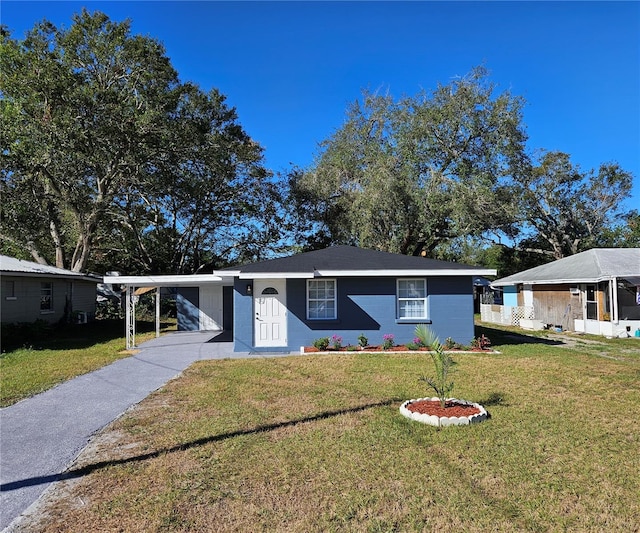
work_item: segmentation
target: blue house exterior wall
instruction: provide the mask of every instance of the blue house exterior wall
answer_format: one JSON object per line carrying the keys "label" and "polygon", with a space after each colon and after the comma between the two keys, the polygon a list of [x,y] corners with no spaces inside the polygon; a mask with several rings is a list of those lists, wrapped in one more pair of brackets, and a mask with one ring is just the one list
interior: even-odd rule
{"label": "blue house exterior wall", "polygon": [[430,317],[433,323],[432,328],[443,343],[449,337],[455,341],[468,345],[475,336],[474,317],[473,286],[472,276],[468,277],[446,277],[432,278],[428,280],[428,297],[430,304]]}
{"label": "blue house exterior wall", "polygon": [[246,287],[250,282],[236,279],[234,282],[233,295],[233,329],[234,351],[239,352],[250,352],[254,351],[253,328],[253,297],[247,293]]}
{"label": "blue house exterior wall", "polygon": [[177,291],[176,298],[177,326],[178,331],[198,331],[200,326],[199,309],[199,287],[179,287]]}
{"label": "blue house exterior wall", "polygon": [[512,307],[518,306],[518,301],[517,296],[518,298],[517,288],[514,284],[510,286],[505,286],[504,289],[503,304],[506,306],[514,306]]}
{"label": "blue house exterior wall", "polygon": [[[473,308],[473,288],[471,275],[427,278],[427,319],[406,321],[397,319],[396,303],[396,277],[344,277],[336,279],[337,299],[337,320],[306,320],[306,279],[287,279],[288,345],[282,349],[288,351],[297,351],[302,346],[311,346],[314,339],[336,334],[342,337],[343,345],[358,343],[358,336],[363,333],[372,345],[382,344],[384,334],[393,334],[398,345],[413,341],[416,323],[428,323],[443,342],[448,336],[458,342],[467,343],[474,337]],[[234,288],[234,351],[260,351],[253,346],[253,296],[246,294],[246,281],[236,280]]]}

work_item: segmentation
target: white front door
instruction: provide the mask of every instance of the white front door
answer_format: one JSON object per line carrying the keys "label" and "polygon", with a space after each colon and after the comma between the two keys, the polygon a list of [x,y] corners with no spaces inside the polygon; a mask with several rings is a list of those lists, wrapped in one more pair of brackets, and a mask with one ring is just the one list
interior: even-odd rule
{"label": "white front door", "polygon": [[199,330],[222,330],[222,285],[204,285],[200,287],[199,301],[200,315],[200,321]]}
{"label": "white front door", "polygon": [[272,279],[270,280],[254,280],[253,285],[255,319],[254,323],[255,347],[280,347],[287,346],[287,323],[286,300],[286,280]]}

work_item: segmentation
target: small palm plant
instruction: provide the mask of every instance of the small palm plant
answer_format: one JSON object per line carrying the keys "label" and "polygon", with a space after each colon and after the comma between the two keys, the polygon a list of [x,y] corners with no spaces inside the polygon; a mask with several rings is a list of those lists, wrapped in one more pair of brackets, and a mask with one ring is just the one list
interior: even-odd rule
{"label": "small palm plant", "polygon": [[431,348],[430,355],[434,364],[435,370],[435,377],[427,377],[423,376],[418,379],[427,383],[435,392],[440,401],[440,404],[444,409],[446,400],[452,393],[454,386],[453,381],[449,382],[449,373],[453,371],[452,367],[453,361],[449,354],[445,352],[444,348],[435,334],[429,327],[423,324],[419,324],[415,330],[415,336],[420,340],[422,344]]}

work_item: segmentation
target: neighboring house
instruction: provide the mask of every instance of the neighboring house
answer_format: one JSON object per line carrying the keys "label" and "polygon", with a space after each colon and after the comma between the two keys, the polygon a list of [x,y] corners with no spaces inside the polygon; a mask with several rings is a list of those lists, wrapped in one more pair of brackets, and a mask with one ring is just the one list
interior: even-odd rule
{"label": "neighboring house", "polygon": [[482,321],[505,323],[536,329],[547,327],[561,328],[565,330],[603,335],[612,337],[633,335],[640,326],[640,248],[604,249],[590,250],[515,274],[492,282],[492,287],[504,289],[503,306],[481,305]]}
{"label": "neighboring house", "polygon": [[[347,246],[336,246],[326,249],[215,271],[210,275],[185,276],[115,277],[109,281],[126,285],[129,298],[136,287],[178,286],[188,305],[178,312],[180,316],[190,312],[194,319],[191,326],[181,329],[233,329],[234,351],[249,352],[273,351],[282,352],[298,351],[301,346],[310,346],[317,337],[341,336],[343,345],[357,344],[359,334],[365,334],[371,344],[381,344],[385,334],[393,334],[398,344],[413,341],[415,325],[423,323],[430,325],[443,342],[448,336],[459,342],[468,343],[474,338],[473,306],[474,276],[495,275],[495,270],[424,258],[387,253]],[[215,311],[212,320],[203,319],[202,306]]]}
{"label": "neighboring house", "polygon": [[501,303],[502,291],[491,288],[491,281],[487,278],[482,276],[478,276],[473,278],[474,292],[474,313],[480,313],[480,305],[488,303]]}
{"label": "neighboring house", "polygon": [[94,318],[96,306],[96,285],[101,282],[102,278],[54,267],[17,259],[1,255],[0,260],[0,276],[1,280],[0,297],[1,301],[0,322],[7,323],[33,322],[37,320],[44,320],[50,323],[57,322],[64,318],[78,322],[85,322]]}

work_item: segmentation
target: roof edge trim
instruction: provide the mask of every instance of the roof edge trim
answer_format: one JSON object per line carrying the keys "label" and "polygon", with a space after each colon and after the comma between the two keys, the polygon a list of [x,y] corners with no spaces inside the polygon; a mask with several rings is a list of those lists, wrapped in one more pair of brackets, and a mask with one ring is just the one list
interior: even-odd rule
{"label": "roof edge trim", "polygon": [[605,281],[610,281],[622,278],[624,279],[624,276],[615,275],[617,276],[603,276],[596,278],[585,278],[563,279],[539,280],[513,280],[505,282],[492,282],[491,286],[499,287],[517,285],[554,285],[569,284],[592,283],[597,283]]}
{"label": "roof edge trim", "polygon": [[310,279],[314,277],[314,272],[280,272],[276,273],[268,272],[270,273],[262,272],[239,272],[238,278],[242,280],[261,279],[279,279],[286,278],[290,279],[295,278],[305,279]]}
{"label": "roof edge trim", "polygon": [[352,277],[356,276],[363,277],[395,277],[418,276],[481,276],[496,275],[497,271],[493,269],[485,269],[479,268],[477,269],[399,269],[377,270],[320,270],[316,271],[316,276],[323,277]]}

